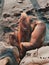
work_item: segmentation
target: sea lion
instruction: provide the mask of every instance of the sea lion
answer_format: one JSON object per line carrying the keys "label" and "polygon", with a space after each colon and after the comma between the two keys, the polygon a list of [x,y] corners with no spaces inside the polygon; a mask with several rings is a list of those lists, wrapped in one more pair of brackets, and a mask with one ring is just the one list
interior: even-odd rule
{"label": "sea lion", "polygon": [[[15,44],[17,45],[18,44],[19,47],[22,50],[20,52],[21,55],[24,52],[24,48],[25,48],[25,52],[26,50],[30,50],[35,48],[39,48],[42,45],[45,37],[45,33],[46,33],[46,26],[45,23],[42,22],[37,20],[32,22],[31,24],[30,17],[26,13],[22,13],[20,19],[18,21],[19,21],[18,31],[15,31],[14,36],[16,38],[14,39],[16,41]],[[14,45],[14,42],[13,45]],[[17,33],[16,32],[17,32]],[[12,38],[11,38],[12,39]],[[16,40],[17,39],[17,40]],[[17,43],[16,43],[17,42]]]}
{"label": "sea lion", "polygon": [[45,23],[44,23],[40,21],[36,21],[35,24],[36,25],[33,24],[31,24],[35,26],[34,27],[33,33],[32,31],[31,36],[30,42],[23,42],[21,43],[24,47],[29,49],[30,47],[30,49],[33,48],[37,48],[41,46],[44,41],[45,37],[46,29]]}

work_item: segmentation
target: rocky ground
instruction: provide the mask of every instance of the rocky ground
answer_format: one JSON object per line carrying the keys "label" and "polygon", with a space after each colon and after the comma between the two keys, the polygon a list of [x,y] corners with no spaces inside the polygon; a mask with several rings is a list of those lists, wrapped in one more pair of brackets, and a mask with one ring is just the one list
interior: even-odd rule
{"label": "rocky ground", "polygon": [[[49,0],[36,0],[36,3],[35,0],[33,0],[29,1],[31,0],[5,0],[4,3],[3,11],[2,15],[2,19],[0,21],[0,41],[7,41],[9,33],[13,32],[12,31],[11,29],[13,26],[13,28],[17,26],[18,22],[18,18],[19,19],[22,12],[26,12],[30,17],[31,15],[31,17],[33,21],[37,19],[36,12],[37,12],[34,7],[36,7],[36,8],[40,13],[41,15],[42,13],[42,21],[43,19],[46,25],[46,31],[45,42],[44,43],[49,43]],[[33,1],[34,1],[35,4],[34,5],[34,6],[33,5],[32,6]],[[37,6],[36,5],[37,3]],[[49,45],[49,44],[48,44],[48,45]]]}
{"label": "rocky ground", "polygon": [[[46,37],[45,37],[45,43],[49,43],[49,0],[34,0],[34,2],[33,2],[33,0],[9,0],[8,1],[6,0],[4,1],[4,7],[3,6],[2,21],[0,22],[0,33],[1,35],[0,35],[0,40],[4,40],[4,39],[7,39],[9,33],[11,32],[11,29],[10,29],[12,27],[14,28],[15,26],[17,26],[18,20],[19,19],[22,12],[26,12],[29,16],[31,16],[31,19],[34,21],[35,20],[37,19],[36,12],[35,12],[35,8],[34,8],[35,5],[36,9],[40,12],[40,14],[42,14],[42,18],[44,21],[46,25]],[[32,5],[32,3],[34,4],[34,6]],[[35,2],[35,4],[34,3]],[[36,5],[38,5],[36,6]],[[40,4],[41,3],[41,4]],[[6,33],[6,34],[5,33]],[[4,35],[5,34],[5,35]]]}
{"label": "rocky ground", "polygon": [[[0,24],[0,29],[1,30],[0,33],[1,35],[0,35],[0,40],[3,40],[4,39],[4,36],[3,35],[4,35],[4,31],[7,35],[6,36],[8,35],[8,33],[10,33],[11,32],[10,27],[15,27],[18,21],[18,20],[19,19],[22,12],[26,12],[30,16],[32,17],[32,20],[34,20],[37,19],[36,13],[34,7],[32,4],[33,3],[33,0],[30,1],[30,0],[5,0],[5,2],[4,2],[3,13],[2,13],[2,19]],[[42,14],[42,17],[44,21],[46,21],[45,23],[46,23],[46,27],[48,28],[46,29],[46,39],[45,39],[45,42],[49,42],[49,0],[36,0],[35,5],[36,8]],[[36,4],[38,5],[36,6]],[[41,6],[39,7],[39,6]],[[37,7],[38,6],[38,7]]]}

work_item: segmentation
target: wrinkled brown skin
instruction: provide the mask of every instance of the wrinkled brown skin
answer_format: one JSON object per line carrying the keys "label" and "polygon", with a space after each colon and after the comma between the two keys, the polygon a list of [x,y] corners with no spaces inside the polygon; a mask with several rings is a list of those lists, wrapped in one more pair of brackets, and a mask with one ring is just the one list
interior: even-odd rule
{"label": "wrinkled brown skin", "polygon": [[46,28],[45,24],[39,21],[36,21],[35,23],[36,25],[33,32],[31,33],[31,37],[30,42],[22,42],[21,44],[28,49],[33,48],[37,48],[41,46],[44,41],[45,38]]}
{"label": "wrinkled brown skin", "polygon": [[[24,52],[24,51],[34,49],[32,48],[39,48],[42,44],[44,40],[46,31],[46,28],[45,23],[44,23],[40,21],[36,21],[32,23],[30,23],[30,17],[25,14],[27,13],[22,13],[22,14],[19,20],[19,29],[17,34],[16,32],[18,31],[15,31],[14,35],[15,39],[12,38],[12,37],[9,39],[11,44],[15,46],[16,45],[17,46],[18,45],[21,50],[20,52],[21,56]],[[32,32],[31,33],[30,26],[32,28]],[[30,41],[26,40],[29,39],[30,39]],[[23,38],[23,42],[22,40]],[[15,44],[14,42],[15,40]],[[30,37],[32,38],[29,38]],[[17,39],[17,40],[16,41],[16,39]],[[25,50],[24,49],[25,47]]]}

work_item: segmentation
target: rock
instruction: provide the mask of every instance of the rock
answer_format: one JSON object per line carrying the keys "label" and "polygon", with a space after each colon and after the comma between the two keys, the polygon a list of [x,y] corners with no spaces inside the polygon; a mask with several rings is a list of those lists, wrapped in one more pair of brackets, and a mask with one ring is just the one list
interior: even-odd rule
{"label": "rock", "polygon": [[45,15],[44,17],[48,19],[49,19],[49,15]]}
{"label": "rock", "polygon": [[[45,65],[49,64],[49,46],[44,46],[46,47],[42,47],[38,49],[27,51],[25,56],[20,63],[20,65],[30,65],[28,64],[32,65],[36,64],[39,65],[39,64],[43,65],[47,64]],[[43,50],[44,48],[45,50],[46,51]],[[45,52],[46,52],[46,53],[45,54]]]}
{"label": "rock", "polygon": [[26,10],[23,11],[26,12],[26,13],[30,11],[32,11],[32,7],[28,8],[30,7],[27,7]]}
{"label": "rock", "polygon": [[4,10],[2,11],[6,12],[10,12],[12,7],[15,5],[16,5],[16,0],[12,1],[14,0],[9,0],[7,1],[5,0],[4,5],[4,9],[3,7]]}
{"label": "rock", "polygon": [[31,21],[36,20],[38,18],[35,16],[29,15]]}
{"label": "rock", "polygon": [[0,41],[4,39],[2,37],[3,35],[3,27],[0,23]]}
{"label": "rock", "polygon": [[41,9],[46,8],[47,4],[48,2],[49,4],[49,0],[45,1],[47,0],[38,0],[40,1],[37,0],[39,4],[40,8],[43,8]]}
{"label": "rock", "polygon": [[23,0],[18,0],[18,3],[23,3]]}
{"label": "rock", "polygon": [[[17,15],[14,16],[19,16],[21,12],[27,12],[33,10],[31,9],[35,9],[34,8],[32,4],[33,0],[31,3],[30,0],[26,1],[28,0],[16,0],[12,1],[14,0],[10,0],[6,1],[6,0],[5,1],[3,12],[9,12]],[[42,9],[43,9],[47,7],[49,7],[49,0],[45,1],[47,0],[38,0],[40,1],[36,0],[38,1],[34,3],[40,6],[40,8],[38,6],[37,9]],[[18,4],[18,2],[19,2],[19,3]],[[22,2],[23,2],[23,3],[22,4]],[[21,4],[20,5],[20,3],[21,3]],[[40,3],[41,3],[41,4],[40,5]],[[6,5],[7,5],[7,6],[6,7]]]}
{"label": "rock", "polygon": [[46,18],[48,22],[47,23],[49,22],[49,15],[45,15],[44,17]]}
{"label": "rock", "polygon": [[16,16],[17,17],[21,15],[21,13],[14,13],[13,17],[14,16]]}
{"label": "rock", "polygon": [[1,60],[0,61],[0,65],[5,65],[9,62],[9,58],[5,58]]}
{"label": "rock", "polygon": [[[33,8],[35,6],[36,9],[42,9],[46,8],[47,4],[48,2],[49,4],[49,0],[45,1],[47,0],[31,0],[31,1],[34,5]],[[35,3],[33,3],[33,2],[34,2]],[[37,6],[36,7],[36,5],[37,5]]]}
{"label": "rock", "polygon": [[[32,9],[32,6],[30,0],[26,1],[26,0],[23,1],[24,0],[13,0],[15,1],[11,0],[5,1],[7,0],[5,0],[4,8],[4,12],[6,12],[6,11],[11,13],[12,12],[13,13],[12,9],[13,10],[17,12],[23,11],[24,8],[26,11],[27,6],[29,9],[31,7]],[[21,4],[17,2],[22,2],[22,1],[24,2]],[[31,4],[30,5],[30,6],[27,5]],[[7,6],[6,7],[6,5],[7,5]]]}
{"label": "rock", "polygon": [[10,17],[10,14],[8,13],[4,13],[3,16],[4,18],[9,17]]}
{"label": "rock", "polygon": [[[17,47],[14,47],[9,44],[7,44],[7,42],[4,41],[0,41],[0,59],[8,57],[11,59],[9,60],[11,64],[14,64],[15,65],[15,63],[18,64],[19,61],[20,61],[20,58],[19,58],[19,52]],[[15,59],[13,60],[13,59]],[[10,61],[11,60],[11,61]]]}

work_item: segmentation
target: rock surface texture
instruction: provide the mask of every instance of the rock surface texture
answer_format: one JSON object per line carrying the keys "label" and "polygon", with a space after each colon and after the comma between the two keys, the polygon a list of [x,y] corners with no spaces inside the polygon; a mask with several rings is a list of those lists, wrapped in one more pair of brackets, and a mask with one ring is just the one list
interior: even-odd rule
{"label": "rock surface texture", "polygon": [[[35,64],[40,65],[48,65],[49,63],[49,46],[45,46],[47,47],[41,47],[41,48],[29,51],[27,51],[25,56],[20,63],[20,65],[29,65],[27,64],[33,65],[37,65]],[[46,51],[43,50],[44,48],[45,50]],[[45,52],[46,52],[46,53],[45,54]]]}

